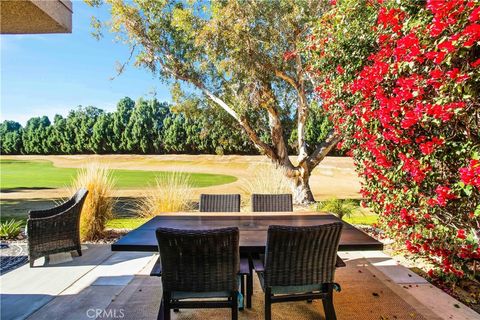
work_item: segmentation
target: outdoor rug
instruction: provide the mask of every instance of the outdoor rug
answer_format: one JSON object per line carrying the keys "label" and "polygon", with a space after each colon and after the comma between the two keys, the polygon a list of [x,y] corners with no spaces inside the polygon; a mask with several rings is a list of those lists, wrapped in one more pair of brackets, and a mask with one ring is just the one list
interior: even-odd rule
{"label": "outdoor rug", "polygon": [[[394,292],[367,269],[368,262],[364,259],[347,261],[347,267],[338,269],[336,278],[342,287],[342,291],[334,294],[334,302],[338,320],[345,319],[365,320],[369,319],[382,320],[405,319],[427,320],[402,298]],[[160,279],[146,276],[136,276],[132,282],[115,300],[107,309],[122,310],[125,319],[156,319],[160,302],[161,292]],[[300,302],[279,303],[272,306],[272,319],[279,320],[314,319],[325,319],[322,303],[319,299],[312,303]],[[199,320],[230,319],[230,309],[184,309],[176,313],[172,312],[172,319],[179,320]],[[257,278],[255,275],[254,292],[252,309],[247,309],[239,312],[239,319],[264,319],[263,295]],[[433,320],[430,316],[428,320]]]}
{"label": "outdoor rug", "polygon": [[0,243],[0,276],[19,267],[27,263],[28,261],[28,257],[26,249],[26,243],[20,243],[18,244],[14,243]]}

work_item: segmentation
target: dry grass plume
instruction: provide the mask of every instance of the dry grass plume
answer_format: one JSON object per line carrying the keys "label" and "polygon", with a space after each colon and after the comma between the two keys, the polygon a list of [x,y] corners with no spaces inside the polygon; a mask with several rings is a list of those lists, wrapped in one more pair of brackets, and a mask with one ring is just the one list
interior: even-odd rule
{"label": "dry grass plume", "polygon": [[106,166],[99,163],[91,163],[81,169],[73,183],[72,189],[76,190],[82,187],[86,188],[89,192],[86,199],[81,213],[80,230],[82,241],[87,241],[96,240],[102,237],[104,232],[105,226],[108,220],[112,218],[115,200],[113,197],[113,192],[115,184],[111,170]]}

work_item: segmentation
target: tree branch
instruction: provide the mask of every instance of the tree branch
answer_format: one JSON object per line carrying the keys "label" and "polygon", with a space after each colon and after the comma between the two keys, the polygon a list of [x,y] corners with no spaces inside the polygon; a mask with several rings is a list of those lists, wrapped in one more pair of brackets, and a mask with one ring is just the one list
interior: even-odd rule
{"label": "tree branch", "polygon": [[315,168],[326,156],[333,147],[341,140],[341,136],[339,135],[332,129],[329,133],[326,138],[309,157],[303,161],[307,161],[308,165],[311,169]]}
{"label": "tree branch", "polygon": [[285,142],[283,128],[280,118],[279,113],[276,107],[277,103],[271,87],[265,84],[263,86],[263,92],[259,95],[261,96],[264,107],[268,113],[272,142],[276,150],[276,153],[280,162],[285,165],[290,166],[291,164],[290,160],[288,156],[288,151],[287,146]]}
{"label": "tree branch", "polygon": [[307,147],[305,136],[305,128],[308,115],[308,103],[305,91],[305,85],[304,80],[302,76],[303,72],[301,57],[298,54],[296,57],[296,64],[298,83],[297,91],[298,93],[297,121],[297,131],[298,151],[298,155],[297,159],[299,163],[303,162],[308,156]]}
{"label": "tree branch", "polygon": [[294,89],[298,91],[298,83],[293,78],[289,76],[285,73],[277,69],[275,69],[274,72],[276,76],[290,84]]}

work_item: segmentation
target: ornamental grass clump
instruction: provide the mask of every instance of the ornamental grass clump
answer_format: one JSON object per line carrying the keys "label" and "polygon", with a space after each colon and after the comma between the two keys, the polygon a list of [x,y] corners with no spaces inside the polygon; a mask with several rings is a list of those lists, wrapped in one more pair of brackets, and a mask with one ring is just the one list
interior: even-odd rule
{"label": "ornamental grass clump", "polygon": [[260,165],[252,168],[251,170],[255,173],[253,179],[243,180],[242,185],[243,183],[242,189],[245,193],[249,195],[254,194],[280,194],[291,193],[291,184],[289,180],[286,176],[284,171],[282,168],[271,165]]}
{"label": "ornamental grass clump", "polygon": [[112,218],[115,201],[113,197],[113,192],[115,184],[111,170],[107,167],[98,163],[92,163],[81,169],[78,174],[73,184],[72,193],[83,187],[89,191],[83,206],[80,221],[80,232],[82,241],[90,241],[102,238],[107,221]]}
{"label": "ornamental grass clump", "polygon": [[134,210],[139,216],[147,218],[152,217],[161,213],[186,211],[191,209],[191,197],[193,190],[190,174],[178,171],[163,173],[156,177],[155,185],[150,189],[145,197],[139,199]]}

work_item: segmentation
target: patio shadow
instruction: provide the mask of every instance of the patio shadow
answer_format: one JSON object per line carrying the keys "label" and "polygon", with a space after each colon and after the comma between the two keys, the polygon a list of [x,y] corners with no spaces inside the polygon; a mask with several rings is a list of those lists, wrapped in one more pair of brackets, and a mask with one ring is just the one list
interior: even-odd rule
{"label": "patio shadow", "polygon": [[54,296],[45,294],[0,294],[0,307],[1,305],[0,318],[3,320],[24,319],[45,305],[54,298]]}

